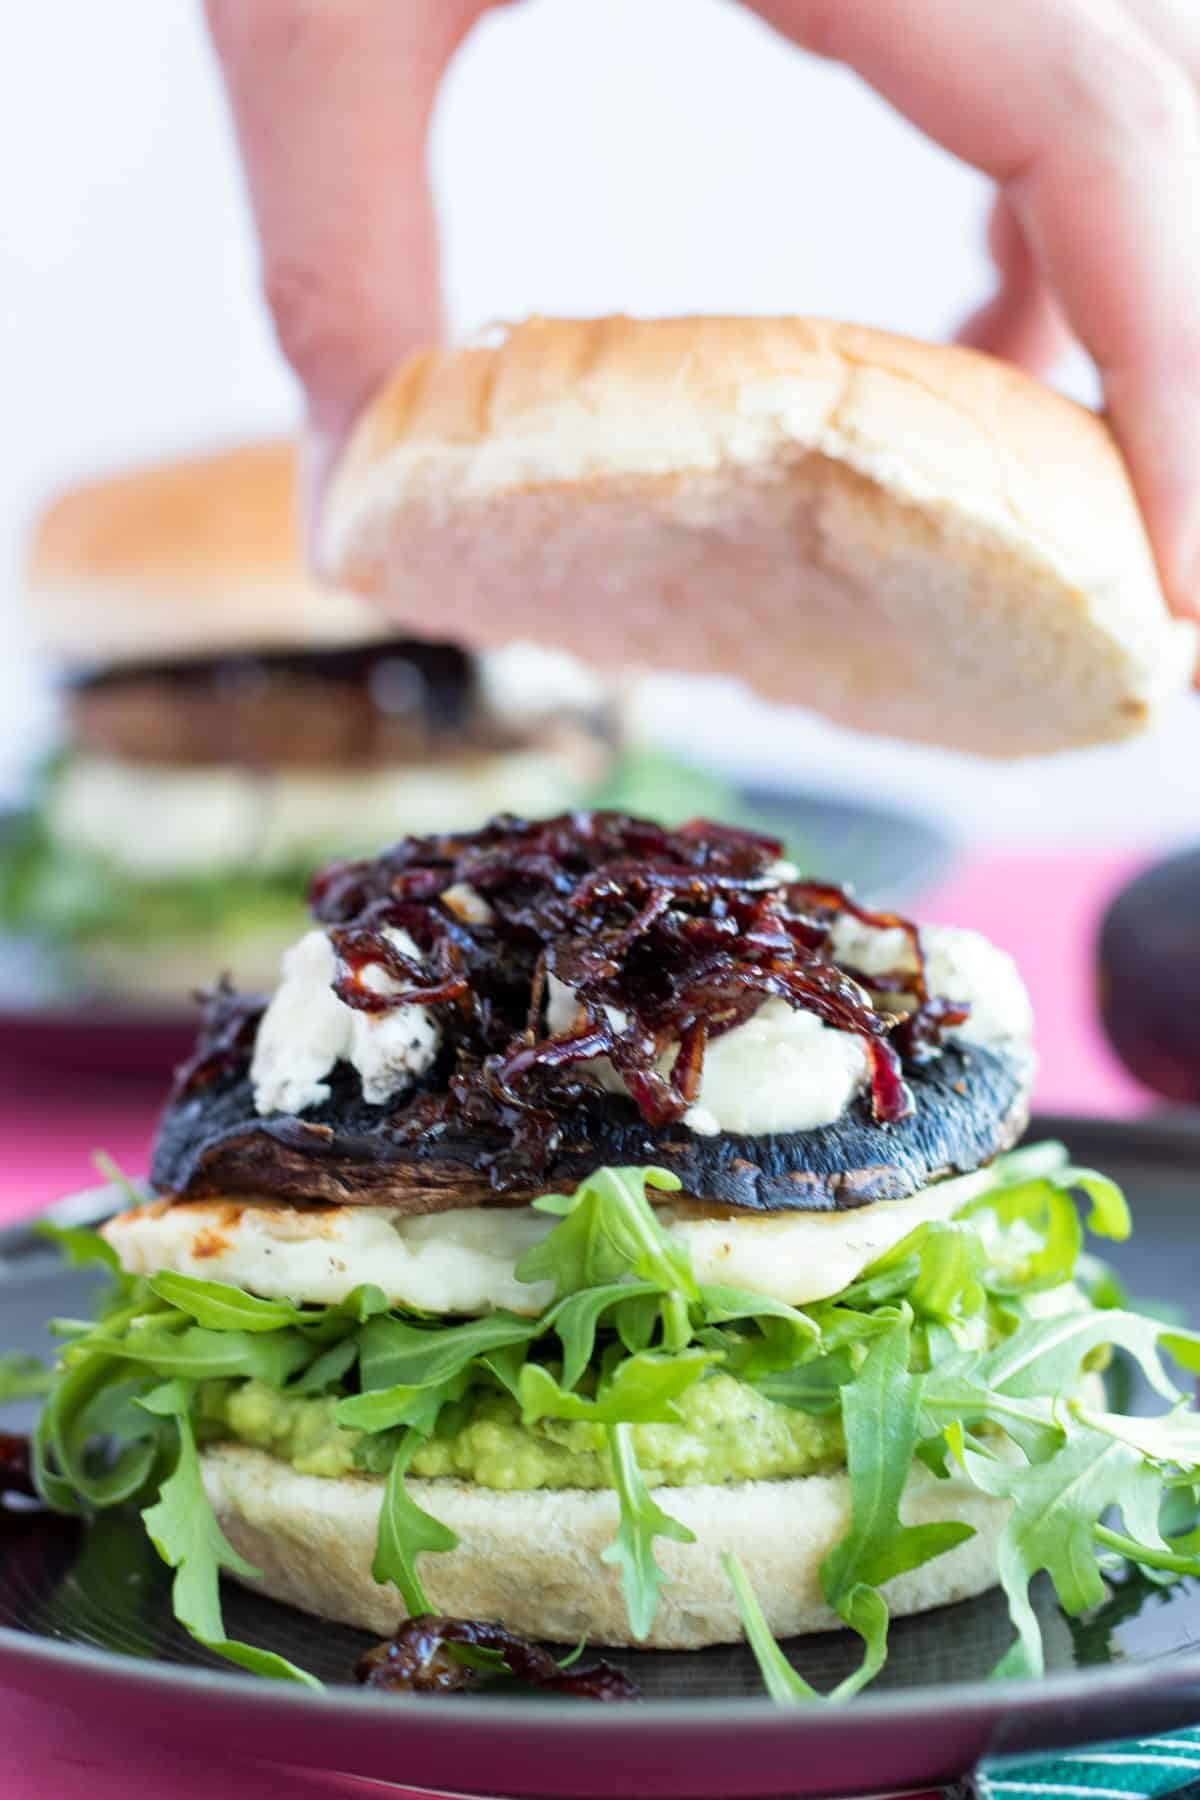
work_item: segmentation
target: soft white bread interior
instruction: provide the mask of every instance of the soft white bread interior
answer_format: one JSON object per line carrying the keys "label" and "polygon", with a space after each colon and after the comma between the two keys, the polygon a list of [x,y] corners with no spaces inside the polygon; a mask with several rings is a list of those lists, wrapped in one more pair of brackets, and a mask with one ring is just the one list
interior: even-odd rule
{"label": "soft white bread interior", "polygon": [[1145,727],[1194,671],[1194,629],[1169,617],[1127,473],[1104,422],[1008,365],[966,349],[931,346],[852,326],[794,318],[587,319],[532,319],[463,349],[423,351],[403,364],[363,415],[330,489],[320,535],[322,563],[333,582],[374,597],[399,625],[416,626],[436,593],[441,630],[475,645],[513,634],[556,642],[602,667],[646,666],[739,675],[773,700],[810,706],[851,727],[984,753],[1012,756],[1120,739]]}
{"label": "soft white bread interior", "polygon": [[[411,1497],[459,1535],[458,1548],[420,1558],[420,1575],[435,1611],[455,1616],[497,1619],[524,1635],[570,1644],[586,1633],[592,1645],[623,1646],[632,1643],[617,1570],[600,1558],[618,1530],[617,1498],[611,1491],[500,1492],[465,1482],[412,1480]],[[655,1555],[667,1576],[648,1646],[681,1650],[737,1641],[743,1636],[738,1610],[720,1559],[726,1550],[738,1553],[777,1638],[835,1628],[841,1623],[823,1601],[819,1563],[847,1531],[850,1517],[849,1477],[839,1474],[778,1481],[684,1487],[659,1492],[660,1502],[697,1535],[691,1545],[656,1539]],[[371,1571],[384,1481],[363,1474],[335,1479],[301,1474],[260,1450],[220,1443],[202,1453],[203,1478],[225,1535],[261,1574],[247,1585],[316,1615],[389,1636],[406,1611],[396,1590],[375,1583]],[[908,1523],[956,1519],[975,1527],[975,1535],[941,1557],[886,1584],[884,1591],[893,1615],[906,1615],[975,1596],[997,1583],[997,1544],[1008,1506],[957,1480],[941,1481],[915,1466],[901,1513]]]}
{"label": "soft white bread interior", "polygon": [[321,587],[305,569],[300,548],[297,512],[295,447],[287,441],[273,441],[167,462],[91,482],[63,493],[46,509],[35,527],[27,564],[26,587],[32,630],[43,653],[69,663],[109,664],[260,649],[311,649],[383,639],[392,631],[379,613],[354,596]]}

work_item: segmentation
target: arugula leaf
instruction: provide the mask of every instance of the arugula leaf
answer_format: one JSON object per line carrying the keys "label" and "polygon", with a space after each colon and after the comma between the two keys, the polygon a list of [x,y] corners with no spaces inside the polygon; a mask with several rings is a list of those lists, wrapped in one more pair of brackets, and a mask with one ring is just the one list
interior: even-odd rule
{"label": "arugula leaf", "polygon": [[920,1565],[973,1535],[971,1527],[953,1522],[908,1526],[900,1523],[899,1508],[919,1438],[920,1408],[924,1378],[909,1372],[910,1319],[902,1318],[873,1344],[857,1380],[842,1390],[852,1504],[851,1530],[822,1564],[822,1586],[828,1603],[836,1608],[856,1584],[877,1586]]}
{"label": "arugula leaf", "polygon": [[1200,1550],[1200,1495],[1197,1491],[1200,1472],[1196,1472],[1194,1478],[1181,1485],[1172,1485],[1166,1489],[1160,1513],[1160,1527],[1165,1536],[1179,1541],[1175,1544],[1176,1549]]}
{"label": "arugula leaf", "polygon": [[1000,1182],[965,1208],[959,1219],[983,1227],[989,1255],[988,1286],[992,1293],[1013,1295],[1051,1288],[1077,1277],[1082,1259],[1083,1232],[1073,1195],[1083,1193],[1091,1203],[1086,1225],[1094,1234],[1114,1239],[1128,1238],[1131,1227],[1129,1211],[1120,1189],[1106,1176],[1070,1164],[1062,1145],[1036,1146],[1001,1159],[996,1166]]}
{"label": "arugula leaf", "polygon": [[996,1186],[1014,1186],[1033,1181],[1054,1177],[1070,1163],[1069,1151],[1060,1140],[1047,1139],[1031,1145],[1023,1145],[996,1158],[988,1170]]}
{"label": "arugula leaf", "polygon": [[988,1253],[987,1285],[990,1293],[1010,1296],[1059,1286],[1073,1278],[1083,1246],[1083,1228],[1071,1193],[1053,1181],[1044,1180],[996,1190],[980,1199],[968,1210],[967,1223],[985,1230]]}
{"label": "arugula leaf", "polygon": [[983,1247],[976,1233],[954,1221],[928,1223],[919,1250],[919,1269],[906,1300],[917,1317],[946,1322],[972,1317],[983,1309],[986,1301],[981,1277],[986,1263]]}
{"label": "arugula leaf", "polygon": [[1059,1172],[1058,1180],[1065,1188],[1081,1190],[1093,1202],[1086,1223],[1089,1231],[1098,1236],[1121,1241],[1128,1239],[1132,1230],[1131,1214],[1123,1192],[1113,1180],[1099,1172],[1074,1166],[1069,1166]]}
{"label": "arugula leaf", "polygon": [[[811,1354],[821,1335],[819,1326],[811,1314],[767,1296],[719,1284],[705,1284],[700,1289],[700,1301],[704,1319],[709,1326],[752,1319],[758,1325],[773,1348],[786,1354],[788,1366],[800,1358]],[[769,1330],[768,1322],[779,1330]]]}
{"label": "arugula leaf", "polygon": [[755,1593],[736,1554],[728,1551],[721,1559],[737,1600],[746,1636],[771,1698],[778,1704],[819,1701],[840,1702],[853,1696],[877,1676],[885,1661],[888,1619],[886,1603],[876,1591],[861,1586],[854,1589],[847,1606],[852,1627],[863,1639],[867,1650],[860,1668],[839,1684],[825,1697],[792,1668],[772,1634]]}
{"label": "arugula leaf", "polygon": [[703,1284],[698,1292],[706,1322],[717,1324],[747,1319],[773,1318],[786,1322],[793,1330],[798,1350],[809,1350],[820,1337],[819,1327],[808,1313],[770,1296],[720,1284]]}
{"label": "arugula leaf", "polygon": [[653,1284],[666,1294],[679,1294],[694,1302],[700,1298],[687,1253],[660,1225],[645,1194],[646,1187],[673,1193],[681,1187],[678,1178],[662,1168],[600,1168],[584,1179],[572,1195],[544,1195],[532,1203],[537,1210],[559,1215],[562,1222],[521,1258],[515,1273],[524,1282],[551,1280],[560,1299],[581,1289],[606,1285],[631,1276]]}
{"label": "arugula leaf", "polygon": [[778,1705],[822,1700],[822,1695],[791,1666],[771,1631],[754,1590],[736,1553],[724,1552],[721,1561],[734,1592],[748,1643],[754,1655],[769,1695]]}
{"label": "arugula leaf", "polygon": [[579,1661],[587,1647],[588,1639],[587,1633],[583,1633],[572,1649],[564,1656],[558,1659],[558,1666],[560,1670],[566,1670],[572,1667]]}
{"label": "arugula leaf", "polygon": [[646,1293],[638,1293],[639,1284],[632,1282],[625,1284],[627,1295],[614,1310],[613,1323],[622,1344],[631,1355],[651,1347],[661,1319],[662,1296],[656,1289]]}
{"label": "arugula leaf", "polygon": [[326,1319],[362,1324],[371,1318],[388,1311],[391,1303],[384,1291],[375,1284],[361,1282],[343,1300],[322,1310]]}
{"label": "arugula leaf", "polygon": [[92,1153],[92,1162],[97,1171],[110,1183],[120,1189],[130,1207],[141,1207],[149,1196],[140,1190],[131,1179],[108,1153],[102,1150],[97,1150]]}
{"label": "arugula leaf", "polygon": [[[1048,1318],[1022,1320],[1009,1338],[987,1353],[959,1353],[942,1360],[926,1375],[921,1396],[923,1431],[939,1433],[956,1421],[970,1430],[985,1422],[1006,1432],[1033,1461],[1044,1461],[1062,1444],[1064,1432],[1057,1396],[1071,1396],[1092,1352],[1113,1343],[1134,1359],[1151,1385],[1167,1399],[1178,1400],[1178,1391],[1164,1373],[1157,1343],[1170,1340],[1161,1323],[1115,1309],[1099,1312],[1082,1309]],[[1125,1430],[1129,1442],[1166,1441],[1167,1421],[1135,1420],[1111,1413],[1103,1415],[1113,1431]],[[1200,1442],[1183,1413],[1183,1422],[1169,1428],[1181,1460],[1200,1459]],[[1195,1355],[1193,1335],[1179,1345],[1184,1355]],[[1076,1416],[1101,1418],[1075,1406]],[[1166,1416],[1170,1420],[1181,1419],[1178,1412]]]}
{"label": "arugula leaf", "polygon": [[912,1467],[920,1432],[922,1377],[909,1371],[911,1319],[904,1315],[872,1345],[857,1380],[841,1390],[851,1497],[851,1523],[847,1535],[827,1556],[821,1567],[822,1588],[829,1605],[864,1637],[868,1653],[860,1679],[881,1666],[885,1653],[887,1614],[882,1596],[868,1594],[894,1577],[924,1564],[974,1535],[972,1527],[951,1521],[909,1526],[900,1522],[899,1507]]}
{"label": "arugula leaf", "polygon": [[[1180,1397],[1159,1360],[1158,1345],[1165,1331],[1159,1322],[1113,1309],[1098,1312],[1084,1309],[1028,1322],[985,1357],[980,1368],[981,1380],[996,1393],[1019,1397],[1056,1395],[1073,1390],[1085,1359],[1094,1351],[1112,1345],[1132,1355],[1156,1393],[1173,1402]],[[1200,1344],[1195,1334],[1171,1334],[1189,1342]]]}
{"label": "arugula leaf", "polygon": [[[886,1663],[888,1651],[889,1610],[884,1596],[873,1586],[860,1582],[847,1592],[840,1609],[847,1624],[864,1642],[864,1655],[860,1666],[842,1681],[829,1697],[835,1700],[848,1699],[874,1681]],[[971,1528],[963,1526],[965,1536],[973,1535]],[[940,1549],[953,1547],[945,1541]]]}
{"label": "arugula leaf", "polygon": [[54,1380],[53,1372],[35,1355],[18,1352],[0,1355],[0,1405],[14,1402],[44,1394],[48,1391]]}
{"label": "arugula leaf", "polygon": [[972,1316],[981,1310],[986,1300],[981,1279],[986,1259],[983,1245],[976,1231],[955,1221],[928,1221],[919,1225],[876,1261],[838,1297],[840,1306],[851,1307],[903,1299],[916,1316],[948,1321]]}
{"label": "arugula leaf", "polygon": [[1196,1578],[1200,1577],[1200,1541],[1190,1545],[1166,1545],[1161,1548],[1146,1544],[1127,1535],[1103,1526],[1096,1526],[1095,1537],[1098,1544],[1113,1551],[1122,1558],[1143,1568]]}
{"label": "arugula leaf", "polygon": [[518,1386],[520,1373],[526,1356],[527,1346],[522,1343],[500,1347],[478,1358],[477,1366],[491,1376],[501,1390],[510,1394],[514,1399],[518,1398]]}
{"label": "arugula leaf", "polygon": [[[110,1366],[107,1377],[79,1409],[74,1424],[77,1447],[104,1444],[106,1453],[89,1472],[87,1487],[92,1504],[99,1508],[116,1505],[143,1493],[150,1485],[163,1448],[162,1434],[150,1423],[140,1403],[155,1379],[151,1374],[130,1372],[119,1366]],[[111,1454],[113,1446],[120,1446],[120,1454],[114,1459]]]}
{"label": "arugula leaf", "polygon": [[1179,1365],[1193,1375],[1200,1375],[1200,1333],[1179,1328],[1173,1320],[1159,1319],[1160,1344]]}
{"label": "arugula leaf", "polygon": [[1091,1253],[1085,1250],[1078,1259],[1074,1273],[1075,1283],[1086,1296],[1090,1304],[1098,1310],[1109,1309],[1142,1311],[1154,1316],[1163,1316],[1154,1306],[1132,1301],[1124,1285],[1110,1266]]}
{"label": "arugula leaf", "polygon": [[465,1369],[476,1357],[504,1346],[531,1341],[542,1329],[540,1321],[500,1311],[453,1325],[425,1327],[412,1324],[390,1314],[367,1321],[360,1338],[360,1369],[363,1392],[382,1388],[436,1386]]}
{"label": "arugula leaf", "polygon": [[432,1611],[417,1570],[417,1557],[424,1552],[438,1553],[454,1549],[460,1541],[452,1530],[419,1507],[408,1494],[405,1483],[408,1466],[422,1440],[422,1434],[410,1428],[398,1446],[388,1474],[381,1507],[380,1523],[372,1574],[377,1582],[396,1586],[411,1617]]}
{"label": "arugula leaf", "polygon": [[[996,1159],[990,1170],[997,1188],[1034,1188],[1043,1183],[1048,1183],[1064,1192],[1079,1190],[1088,1196],[1092,1208],[1087,1221],[1088,1229],[1097,1235],[1115,1239],[1127,1238],[1133,1228],[1128,1206],[1119,1185],[1102,1173],[1072,1164],[1066,1147],[1059,1141],[1047,1140],[1037,1144],[1023,1146]],[[969,1213],[986,1206],[996,1193],[994,1189],[965,1210]]]}
{"label": "arugula leaf", "polygon": [[839,1301],[821,1301],[807,1307],[820,1331],[822,1347],[829,1353],[845,1348],[864,1353],[874,1339],[889,1332],[901,1318],[911,1319],[911,1311],[902,1304],[890,1303],[874,1305],[866,1310],[841,1305]]}
{"label": "arugula leaf", "polygon": [[1040,1629],[1029,1598],[1029,1583],[1040,1570],[1048,1572],[1064,1610],[1075,1617],[1104,1601],[1106,1589],[1096,1550],[1096,1531],[1102,1516],[1122,1494],[1153,1475],[1136,1450],[1113,1437],[1073,1424],[1060,1451],[1042,1464],[1013,1465],[967,1445],[959,1436],[953,1448],[974,1484],[986,1493],[1014,1502],[999,1548],[999,1571],[1018,1638],[996,1669],[997,1675],[1039,1676],[1045,1668]]}
{"label": "arugula leaf", "polygon": [[[34,1433],[34,1463],[38,1489],[55,1510],[75,1514],[116,1505],[139,1493],[148,1485],[160,1451],[159,1435],[145,1414],[132,1414],[129,1400],[150,1387],[154,1377],[131,1382],[129,1370],[110,1358],[92,1354],[59,1373]],[[110,1437],[122,1446],[119,1455],[97,1462],[91,1453],[97,1438]]]}
{"label": "arugula leaf", "polygon": [[695,1349],[677,1353],[641,1352],[618,1362],[610,1379],[602,1383],[594,1400],[563,1389],[545,1366],[528,1362],[522,1370],[517,1385],[523,1423],[529,1425],[544,1417],[606,1424],[679,1421],[680,1415],[675,1402],[679,1395],[701,1378],[717,1359],[713,1353]]}
{"label": "arugula leaf", "polygon": [[312,1338],[320,1341],[389,1310],[389,1302],[381,1289],[371,1284],[360,1284],[336,1305],[301,1306],[283,1298],[263,1298],[226,1281],[209,1281],[167,1270],[148,1281],[150,1291],[207,1329],[267,1332],[292,1327],[305,1330]]}
{"label": "arugula leaf", "polygon": [[280,1656],[226,1637],[219,1590],[220,1569],[252,1578],[257,1572],[228,1542],[218,1524],[204,1487],[190,1419],[191,1391],[187,1384],[176,1380],[149,1393],[141,1402],[148,1412],[175,1420],[178,1432],[178,1455],[174,1470],[161,1487],[158,1501],[141,1514],[147,1531],[164,1562],[176,1571],[172,1589],[174,1614],[199,1644],[254,1673],[320,1688],[321,1684],[310,1674]]}
{"label": "arugula leaf", "polygon": [[46,1405],[37,1420],[32,1439],[32,1457],[36,1486],[48,1505],[58,1512],[77,1516],[89,1510],[91,1500],[86,1485],[90,1477],[82,1456],[86,1440],[79,1440],[75,1420],[81,1407],[96,1389],[98,1372],[103,1368],[103,1360],[97,1358],[59,1374]]}
{"label": "arugula leaf", "polygon": [[693,1531],[661,1510],[649,1492],[634,1454],[629,1424],[619,1423],[606,1427],[614,1478],[620,1505],[620,1524],[616,1540],[602,1552],[602,1560],[619,1568],[630,1627],[635,1638],[641,1640],[649,1634],[657,1609],[659,1590],[666,1578],[654,1557],[653,1542],[659,1535],[684,1544],[696,1541]]}
{"label": "arugula leaf", "polygon": [[68,1266],[76,1268],[98,1265],[113,1274],[120,1275],[120,1264],[115,1250],[95,1231],[87,1227],[59,1225],[48,1219],[42,1219],[35,1222],[32,1229],[36,1235],[55,1245]]}
{"label": "arugula leaf", "polygon": [[374,1390],[339,1401],[335,1415],[338,1424],[370,1434],[392,1430],[398,1426],[411,1426],[422,1436],[431,1436],[443,1406],[462,1397],[470,1379],[469,1371],[463,1366],[441,1382],[422,1387],[399,1385],[390,1388]]}
{"label": "arugula leaf", "polygon": [[1071,1413],[1078,1421],[1093,1430],[1117,1439],[1135,1449],[1146,1459],[1161,1464],[1200,1468],[1200,1413],[1186,1403],[1166,1414],[1153,1417],[1132,1417],[1106,1412],[1097,1412],[1076,1401],[1071,1407]]}
{"label": "arugula leaf", "polygon": [[751,1376],[751,1385],[773,1402],[818,1416],[831,1414],[840,1408],[842,1391],[857,1376],[849,1346],[843,1346],[832,1353],[782,1370]]}
{"label": "arugula leaf", "polygon": [[1034,1461],[1044,1460],[1061,1444],[1064,1432],[1056,1417],[1056,1402],[1043,1397],[1019,1398],[995,1391],[987,1381],[984,1360],[976,1353],[960,1353],[940,1361],[924,1378],[920,1397],[921,1411],[920,1436],[937,1440],[941,1447],[935,1455],[928,1451],[924,1459],[940,1469],[944,1459],[943,1433],[954,1424],[971,1431],[986,1423],[1003,1431]]}
{"label": "arugula leaf", "polygon": [[287,1329],[258,1334],[241,1330],[212,1330],[192,1325],[178,1332],[163,1327],[155,1320],[122,1334],[100,1330],[68,1349],[68,1360],[82,1350],[147,1365],[158,1375],[196,1380],[235,1376],[259,1379],[281,1388],[288,1377],[312,1359],[313,1347],[298,1333]]}
{"label": "arugula leaf", "polygon": [[202,1280],[180,1273],[166,1271],[152,1278],[149,1285],[154,1293],[195,1320],[200,1326],[217,1331],[268,1332],[318,1321],[325,1309],[309,1309],[298,1307],[284,1299],[263,1299],[229,1283]]}
{"label": "arugula leaf", "polygon": [[290,1394],[303,1395],[319,1395],[340,1382],[350,1371],[358,1357],[359,1349],[357,1335],[349,1335],[330,1345],[296,1378],[290,1382],[286,1391]]}
{"label": "arugula leaf", "polygon": [[354,1446],[352,1456],[354,1467],[364,1473],[386,1478],[391,1470],[395,1454],[404,1440],[408,1427],[401,1426],[396,1428],[362,1435]]}
{"label": "arugula leaf", "polygon": [[[613,1282],[583,1290],[562,1300],[552,1308],[544,1323],[552,1326],[563,1347],[562,1384],[567,1389],[573,1389],[592,1359],[598,1327],[604,1314],[615,1308],[630,1309],[640,1300],[651,1302],[648,1315],[642,1315],[649,1328],[644,1341],[631,1345],[626,1338],[626,1348],[646,1348],[658,1317],[657,1299],[660,1291],[654,1282]],[[622,1311],[627,1325],[632,1317],[631,1311]],[[634,1336],[641,1337],[640,1328]]]}

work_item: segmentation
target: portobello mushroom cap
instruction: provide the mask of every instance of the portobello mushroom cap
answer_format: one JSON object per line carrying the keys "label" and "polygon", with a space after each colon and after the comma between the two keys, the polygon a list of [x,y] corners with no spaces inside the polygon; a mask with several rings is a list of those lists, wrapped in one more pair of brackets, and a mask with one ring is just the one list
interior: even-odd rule
{"label": "portobello mushroom cap", "polygon": [[997,1049],[949,1043],[937,1057],[905,1071],[916,1107],[897,1124],[876,1123],[866,1096],[856,1098],[837,1122],[805,1132],[762,1135],[697,1135],[679,1125],[649,1127],[629,1100],[606,1094],[563,1115],[558,1141],[541,1171],[524,1173],[505,1157],[511,1146],[501,1134],[445,1121],[408,1139],[402,1127],[414,1096],[397,1109],[364,1103],[356,1074],[343,1064],[333,1071],[330,1100],[304,1114],[257,1116],[246,1070],[228,1072],[169,1102],[160,1124],[150,1176],[157,1191],[179,1197],[255,1195],[290,1201],[393,1206],[416,1215],[495,1204],[522,1205],[540,1193],[572,1188],[600,1165],[659,1165],[680,1177],[683,1195],[705,1206],[757,1212],[840,1211],[912,1195],[941,1177],[973,1171],[1013,1145],[1026,1126],[1034,1058],[1018,1045]]}

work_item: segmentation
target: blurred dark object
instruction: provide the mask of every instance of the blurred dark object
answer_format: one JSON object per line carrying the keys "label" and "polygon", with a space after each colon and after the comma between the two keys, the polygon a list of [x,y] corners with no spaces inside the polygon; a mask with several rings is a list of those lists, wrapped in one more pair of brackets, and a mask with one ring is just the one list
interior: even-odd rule
{"label": "blurred dark object", "polygon": [[1106,1034],[1121,1063],[1145,1086],[1170,1101],[1200,1107],[1200,848],[1174,856],[1147,869],[1119,893],[1104,915],[1099,935],[1099,1003]]}

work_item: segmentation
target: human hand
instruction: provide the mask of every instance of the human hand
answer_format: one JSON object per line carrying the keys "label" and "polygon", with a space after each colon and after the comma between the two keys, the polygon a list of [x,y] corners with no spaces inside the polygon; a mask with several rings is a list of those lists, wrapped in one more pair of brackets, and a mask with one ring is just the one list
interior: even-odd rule
{"label": "human hand", "polygon": [[[1035,368],[1045,368],[1072,333],[1093,357],[1103,381],[1107,415],[1126,455],[1170,599],[1176,610],[1200,615],[1200,38],[1193,0],[1009,0],[1000,8],[948,0],[748,0],[755,12],[791,41],[852,68],[937,142],[994,178],[999,188],[990,238],[999,278],[997,295],[965,327],[965,340]],[[441,77],[455,48],[490,4],[482,0],[206,0],[210,24],[226,76],[262,242],[266,290],[282,345],[307,392],[318,485],[357,413],[401,357],[441,333],[437,241],[424,164],[427,130]]]}
{"label": "human hand", "polygon": [[453,51],[493,0],[205,0],[209,29],[224,73],[260,240],[265,292],[282,349],[304,387],[308,414],[306,486],[314,502],[350,427],[368,399],[406,354],[441,337],[443,328],[438,245],[426,165],[428,127],[442,77]]}

